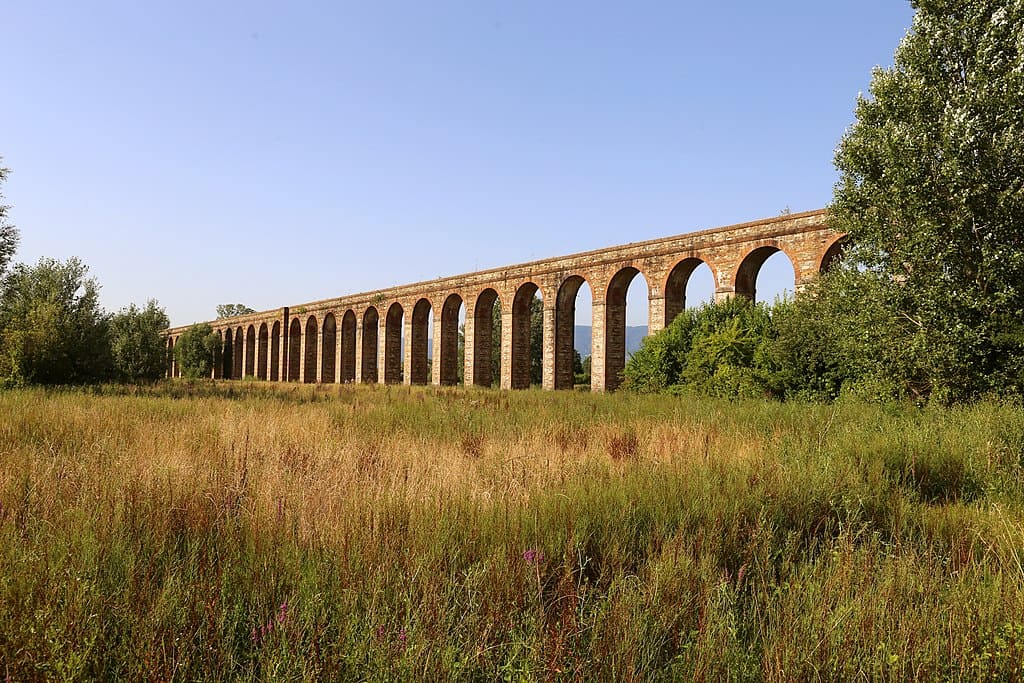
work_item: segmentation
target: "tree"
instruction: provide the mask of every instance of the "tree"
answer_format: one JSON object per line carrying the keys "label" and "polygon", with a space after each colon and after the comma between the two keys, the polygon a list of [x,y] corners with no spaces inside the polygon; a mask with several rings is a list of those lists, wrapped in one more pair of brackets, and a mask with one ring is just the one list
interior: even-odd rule
{"label": "tree", "polygon": [[543,380],[543,300],[536,296],[530,301],[530,385],[541,385]]}
{"label": "tree", "polygon": [[254,313],[257,311],[243,304],[237,303],[235,304],[222,304],[216,306],[216,311],[217,319],[222,319]]}
{"label": "tree", "polygon": [[887,340],[891,357],[881,372],[900,381],[906,393],[957,400],[992,390],[1021,389],[1024,377],[1024,248],[1020,236],[1024,218],[1024,4],[1021,0],[916,0],[913,27],[897,50],[893,68],[874,71],[870,96],[858,99],[855,123],[843,137],[834,161],[841,174],[829,217],[834,228],[848,232],[853,246],[848,259],[872,284],[863,305],[873,307],[893,338]]}
{"label": "tree", "polygon": [[666,328],[644,339],[639,350],[628,360],[624,371],[625,387],[638,392],[658,392],[675,386],[688,388],[696,393],[728,397],[746,396],[757,397],[772,394],[773,360],[770,351],[775,335],[771,309],[763,304],[756,304],[741,296],[732,299],[682,311]]}
{"label": "tree", "polygon": [[0,280],[0,381],[6,384],[40,383],[45,384],[68,384],[94,381],[106,378],[110,373],[110,351],[108,333],[109,318],[99,307],[98,296],[99,286],[95,280],[87,277],[88,268],[75,258],[62,262],[43,258],[35,266],[17,265]]}
{"label": "tree", "polygon": [[[10,207],[3,204],[3,194],[0,190],[0,277],[4,274],[11,259],[18,245],[18,233],[16,228],[7,221],[7,213]],[[9,170],[0,166],[0,186],[6,180]]]}
{"label": "tree", "polygon": [[174,346],[174,352],[176,361],[181,370],[182,376],[195,379],[210,376],[220,342],[209,323],[194,324],[183,332]]}
{"label": "tree", "polygon": [[164,373],[166,368],[166,338],[161,334],[169,325],[169,320],[164,310],[158,306],[157,301],[150,299],[144,308],[140,309],[133,304],[113,315],[110,321],[110,343],[114,374],[118,379],[131,381],[159,379]]}

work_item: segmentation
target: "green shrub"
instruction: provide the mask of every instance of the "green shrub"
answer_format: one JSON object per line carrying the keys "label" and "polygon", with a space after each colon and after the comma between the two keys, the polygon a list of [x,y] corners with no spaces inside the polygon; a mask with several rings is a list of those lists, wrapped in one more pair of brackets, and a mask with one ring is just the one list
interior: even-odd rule
{"label": "green shrub", "polygon": [[219,347],[219,339],[208,323],[194,324],[180,336],[174,347],[175,358],[181,369],[182,376],[190,378],[196,378],[209,377],[213,368],[216,353]]}

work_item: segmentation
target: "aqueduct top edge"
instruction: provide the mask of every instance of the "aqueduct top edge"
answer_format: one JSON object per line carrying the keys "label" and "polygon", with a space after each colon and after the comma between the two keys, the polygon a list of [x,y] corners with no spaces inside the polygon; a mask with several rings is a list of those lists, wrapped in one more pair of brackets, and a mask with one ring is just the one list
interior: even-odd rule
{"label": "aqueduct top edge", "polygon": [[[333,304],[344,302],[372,302],[376,300],[437,291],[448,288],[455,289],[465,285],[467,281],[486,281],[494,276],[514,271],[518,273],[555,270],[560,263],[583,259],[600,259],[608,261],[644,258],[680,251],[681,243],[688,243],[689,250],[697,250],[713,246],[721,246],[736,242],[755,242],[808,231],[807,219],[826,216],[828,210],[821,209],[812,211],[785,214],[769,218],[618,245],[565,255],[546,258],[412,283],[327,298],[295,305],[290,308],[300,310],[329,308]],[[218,327],[259,325],[282,308],[275,308],[234,317],[207,321]],[[168,329],[167,334],[176,335],[192,325],[183,325]],[[748,234],[751,228],[764,227],[753,238]],[[736,239],[729,239],[726,235],[733,232],[738,233]],[[821,220],[818,229],[827,229],[826,222]]]}

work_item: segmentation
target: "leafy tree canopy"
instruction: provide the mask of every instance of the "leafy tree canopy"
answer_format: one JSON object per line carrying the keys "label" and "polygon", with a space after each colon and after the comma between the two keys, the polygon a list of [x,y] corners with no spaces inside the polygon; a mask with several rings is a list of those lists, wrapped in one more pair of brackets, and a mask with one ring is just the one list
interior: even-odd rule
{"label": "leafy tree canopy", "polygon": [[255,313],[255,310],[243,304],[237,303],[232,304],[222,304],[216,306],[216,311],[217,319],[221,319]]}
{"label": "leafy tree canopy", "polygon": [[174,347],[174,354],[183,376],[191,378],[209,377],[213,368],[214,359],[219,346],[219,340],[212,327],[207,323],[193,325],[182,333]]}
{"label": "leafy tree canopy", "polygon": [[874,275],[871,296],[864,299],[894,336],[888,343],[894,352],[888,372],[907,379],[908,392],[954,400],[1014,384],[1020,377],[1019,361],[1024,343],[1024,247],[1020,237],[1024,219],[1024,0],[916,0],[914,25],[896,52],[893,68],[874,71],[870,96],[858,99],[855,123],[843,138],[834,160],[841,174],[830,213],[833,226],[849,233],[853,247],[847,261]]}
{"label": "leafy tree canopy", "polygon": [[7,384],[33,383],[52,384],[78,383],[99,380],[108,376],[110,368],[110,350],[108,336],[109,317],[100,308],[98,299],[99,287],[95,279],[87,278],[88,268],[76,258],[63,262],[44,258],[34,266],[18,264],[0,280],[0,380]]}
{"label": "leafy tree canopy", "polygon": [[[3,204],[3,194],[0,190],[0,276],[4,273],[17,247],[19,236],[16,228],[7,221],[7,214],[10,207]],[[6,180],[9,170],[0,166],[0,186]]]}
{"label": "leafy tree canopy", "polygon": [[154,380],[163,376],[166,366],[166,338],[161,334],[170,324],[164,309],[160,308],[157,301],[150,299],[144,308],[139,308],[133,304],[113,315],[110,321],[110,340],[112,361],[115,374],[120,380]]}

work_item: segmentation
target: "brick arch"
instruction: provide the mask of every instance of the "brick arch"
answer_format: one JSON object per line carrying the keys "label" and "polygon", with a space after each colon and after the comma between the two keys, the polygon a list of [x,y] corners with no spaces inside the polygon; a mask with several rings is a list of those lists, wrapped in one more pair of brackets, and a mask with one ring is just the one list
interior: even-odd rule
{"label": "brick arch", "polygon": [[244,368],[243,364],[244,354],[245,340],[243,328],[240,326],[234,331],[233,360],[233,378],[240,379],[244,377]]}
{"label": "brick arch", "polygon": [[735,270],[734,291],[736,296],[742,296],[754,301],[756,300],[756,280],[762,266],[768,258],[779,252],[783,253],[794,269],[794,282],[800,282],[801,276],[795,259],[776,240],[767,240],[758,243],[744,254]]}
{"label": "brick arch", "polygon": [[375,306],[369,306],[363,314],[362,326],[361,365],[361,378],[363,383],[378,383],[378,362],[377,358],[378,348],[379,314]]}
{"label": "brick arch", "polygon": [[384,381],[388,384],[400,384],[403,378],[402,357],[402,344],[404,309],[400,303],[396,302],[388,307],[385,319],[384,359]]}
{"label": "brick arch", "polygon": [[302,325],[298,317],[294,317],[289,325],[287,345],[287,381],[294,382],[299,382],[301,378]]}
{"label": "brick arch", "polygon": [[574,366],[575,354],[575,315],[578,293],[585,282],[591,290],[591,296],[593,296],[593,287],[585,276],[571,275],[563,280],[558,286],[555,304],[555,345],[554,368],[554,389],[573,389],[575,382]]}
{"label": "brick arch", "polygon": [[632,265],[628,265],[619,269],[610,279],[605,296],[605,328],[604,332],[605,352],[604,363],[605,390],[614,390],[621,384],[626,354],[626,296],[629,287],[637,275],[642,275],[647,286],[649,299],[651,286],[650,277],[640,269]]}
{"label": "brick arch", "polygon": [[256,326],[251,323],[246,332],[245,340],[244,367],[243,377],[250,377],[255,376],[256,335]]}
{"label": "brick arch", "polygon": [[334,312],[328,312],[324,318],[321,333],[321,383],[334,383],[336,379],[337,324]]}
{"label": "brick arch", "polygon": [[719,283],[719,272],[713,262],[701,255],[689,255],[677,262],[666,276],[662,289],[665,301],[664,324],[668,325],[686,308],[686,289],[692,275],[701,265],[707,265],[711,271],[714,286],[717,290]]}
{"label": "brick arch", "polygon": [[303,383],[316,383],[317,375],[318,320],[315,315],[310,315],[307,319],[305,327],[303,375]]}
{"label": "brick arch", "polygon": [[271,329],[270,352],[269,375],[270,381],[279,381],[281,369],[281,321],[275,321]]}
{"label": "brick arch", "polygon": [[410,384],[423,385],[428,384],[428,350],[429,324],[433,309],[431,301],[425,297],[419,299],[412,308],[411,332]]}
{"label": "brick arch", "polygon": [[175,338],[168,335],[166,349],[166,377],[171,378],[175,377],[176,361],[174,356]]}
{"label": "brick arch", "polygon": [[464,302],[460,295],[454,293],[446,297],[441,312],[440,330],[434,330],[440,337],[440,344],[439,348],[440,358],[436,360],[440,373],[440,385],[453,386],[459,383],[458,371],[459,367],[458,356],[459,312]]}
{"label": "brick arch", "polygon": [[258,348],[256,364],[256,378],[263,380],[268,380],[268,347],[269,333],[267,323],[263,321],[259,328],[257,338],[258,344]]}
{"label": "brick arch", "polygon": [[[491,387],[496,378],[494,374],[494,337],[493,318],[495,305],[501,306],[499,293],[491,287],[485,289],[476,296],[473,308],[473,351],[472,384],[476,386]],[[498,353],[498,364],[500,376],[500,349]]]}
{"label": "brick arch", "polygon": [[519,285],[515,293],[512,304],[511,355],[511,389],[522,389],[529,388],[531,383],[531,301],[538,293],[543,294],[539,286],[534,281],[528,281]]}
{"label": "brick arch", "polygon": [[818,272],[821,273],[827,272],[832,266],[836,264],[849,244],[848,234],[844,233],[833,238],[822,251],[820,258],[818,260]]}
{"label": "brick arch", "polygon": [[342,317],[340,340],[340,383],[353,383],[356,378],[356,334],[357,322],[354,310],[348,309]]}

